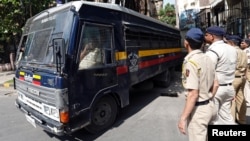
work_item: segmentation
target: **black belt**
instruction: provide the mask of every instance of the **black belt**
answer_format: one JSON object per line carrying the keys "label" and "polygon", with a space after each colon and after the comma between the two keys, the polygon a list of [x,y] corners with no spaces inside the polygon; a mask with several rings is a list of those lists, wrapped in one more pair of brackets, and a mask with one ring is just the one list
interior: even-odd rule
{"label": "black belt", "polygon": [[210,100],[209,99],[204,101],[198,102],[197,103],[196,101],[195,106],[205,105],[208,104]]}
{"label": "black belt", "polygon": [[219,84],[219,86],[228,86],[232,85],[232,83],[229,83],[225,84]]}
{"label": "black belt", "polygon": [[244,77],[244,75],[242,76],[235,76],[235,78],[240,78]]}

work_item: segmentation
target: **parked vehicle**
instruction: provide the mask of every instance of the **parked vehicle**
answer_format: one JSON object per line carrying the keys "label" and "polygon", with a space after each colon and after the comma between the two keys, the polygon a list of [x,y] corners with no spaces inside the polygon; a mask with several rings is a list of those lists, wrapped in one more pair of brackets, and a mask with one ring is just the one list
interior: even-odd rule
{"label": "parked vehicle", "polygon": [[15,88],[18,94],[16,101],[16,106],[25,113],[27,120],[35,126],[39,125],[48,131],[57,135],[69,134],[82,128],[86,128],[90,132],[95,133],[109,128],[115,121],[119,110],[128,105],[129,105],[129,88],[146,80],[152,80],[156,85],[166,87],[170,84],[171,72],[174,68],[182,63],[183,57],[180,46],[181,40],[180,31],[159,21],[136,12],[114,4],[89,2],[83,1],[74,1],[44,11],[29,19],[26,23],[21,41],[19,47],[24,49],[18,62],[15,77]]}

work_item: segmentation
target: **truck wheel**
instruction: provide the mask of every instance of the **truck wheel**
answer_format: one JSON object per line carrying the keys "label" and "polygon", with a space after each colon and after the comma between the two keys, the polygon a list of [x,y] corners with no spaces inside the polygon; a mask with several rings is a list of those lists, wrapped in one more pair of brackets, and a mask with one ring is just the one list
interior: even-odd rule
{"label": "truck wheel", "polygon": [[112,126],[116,119],[117,113],[117,105],[115,100],[110,96],[107,96],[102,98],[92,107],[91,112],[91,124],[84,128],[87,130],[87,131],[94,134],[102,131],[106,129],[107,129]]}
{"label": "truck wheel", "polygon": [[175,75],[171,73],[174,71],[170,71],[173,69],[169,69],[159,75],[155,77],[153,83],[154,81],[154,86],[159,87],[167,88],[170,84],[172,79],[172,75]]}

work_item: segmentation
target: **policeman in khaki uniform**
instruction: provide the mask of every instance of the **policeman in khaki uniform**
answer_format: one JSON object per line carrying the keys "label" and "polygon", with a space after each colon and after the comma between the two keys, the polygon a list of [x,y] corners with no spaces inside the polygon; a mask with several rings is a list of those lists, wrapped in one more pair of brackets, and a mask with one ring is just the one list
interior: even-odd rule
{"label": "policeman in khaki uniform", "polygon": [[[214,103],[212,101],[213,96],[216,92],[218,85],[215,69],[214,65],[210,58],[203,53],[200,49],[202,45],[204,40],[204,36],[202,32],[199,28],[192,28],[186,33],[186,37],[184,43],[185,48],[187,49],[188,53],[183,63],[182,74],[182,79],[183,85],[187,92],[186,104],[179,120],[178,127],[181,133],[186,134],[188,133],[189,141],[207,141],[207,131],[208,125],[211,120],[213,116]],[[186,126],[188,131],[186,133]]]}
{"label": "policeman in khaki uniform", "polygon": [[243,91],[244,90],[245,82],[245,77],[247,66],[247,55],[243,50],[239,48],[239,43],[241,42],[241,38],[237,35],[229,35],[227,36],[226,37],[226,42],[236,48],[237,54],[237,61],[235,74],[235,78],[233,82],[233,85],[236,93],[235,97],[232,102],[231,112],[236,122],[237,122],[240,124],[246,124],[246,103]]}
{"label": "policeman in khaki uniform", "polygon": [[243,39],[241,43],[241,45],[240,45],[244,52],[246,52],[248,58],[247,61],[248,65],[246,75],[246,81],[244,89],[244,94],[246,102],[246,106],[249,107],[250,107],[250,39]]}

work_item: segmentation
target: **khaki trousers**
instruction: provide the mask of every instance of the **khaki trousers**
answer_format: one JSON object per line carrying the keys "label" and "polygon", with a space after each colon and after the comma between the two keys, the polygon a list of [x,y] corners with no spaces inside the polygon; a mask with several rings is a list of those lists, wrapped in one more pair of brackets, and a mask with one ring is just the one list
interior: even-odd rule
{"label": "khaki trousers", "polygon": [[246,81],[244,88],[244,94],[246,102],[246,104],[249,108],[250,104],[250,82],[248,81]]}
{"label": "khaki trousers", "polygon": [[232,105],[231,110],[234,120],[241,124],[246,124],[246,104],[245,97],[243,91],[245,85],[245,81],[247,81],[243,78],[235,78],[233,82],[233,85],[236,93],[235,98],[232,102]]}
{"label": "khaki trousers", "polygon": [[213,115],[213,111],[215,107],[214,108],[214,103],[211,99],[210,102],[208,104],[204,105],[200,105],[195,107],[195,108],[191,114],[190,119],[189,119],[187,127],[188,127],[188,133],[189,141],[207,141],[207,131],[208,125],[211,120]]}

